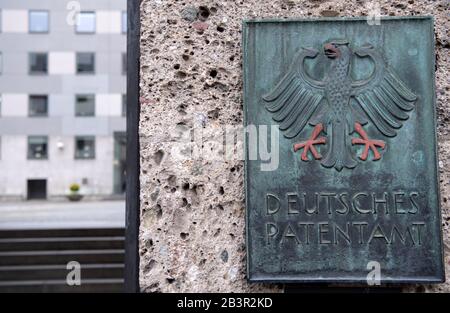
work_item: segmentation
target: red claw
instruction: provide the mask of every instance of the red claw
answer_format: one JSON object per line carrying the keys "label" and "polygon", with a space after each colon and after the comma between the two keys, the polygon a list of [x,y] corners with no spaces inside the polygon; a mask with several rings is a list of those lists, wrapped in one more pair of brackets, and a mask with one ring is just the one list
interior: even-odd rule
{"label": "red claw", "polygon": [[304,149],[301,155],[301,159],[304,161],[308,161],[308,151],[311,151],[312,154],[315,159],[321,159],[322,157],[317,151],[314,145],[319,144],[325,144],[326,142],[326,138],[324,137],[317,138],[320,133],[321,133],[323,129],[323,125],[321,124],[317,124],[314,129],[309,139],[304,142],[295,144],[293,146],[294,152],[298,151],[300,149],[304,148]]}
{"label": "red claw", "polygon": [[361,138],[352,138],[352,143],[353,145],[358,144],[363,144],[365,145],[364,150],[360,156],[361,161],[362,160],[366,160],[368,157],[369,149],[371,149],[374,155],[373,161],[374,160],[378,160],[382,157],[381,156],[377,148],[378,146],[382,149],[386,148],[385,147],[385,142],[381,140],[373,140],[369,139],[367,134],[362,127],[362,125],[356,122],[355,125],[355,131],[359,134]]}

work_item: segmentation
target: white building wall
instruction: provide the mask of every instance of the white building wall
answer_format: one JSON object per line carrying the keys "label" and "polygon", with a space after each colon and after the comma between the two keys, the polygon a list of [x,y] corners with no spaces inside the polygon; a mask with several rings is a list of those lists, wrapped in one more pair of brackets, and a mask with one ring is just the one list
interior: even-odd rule
{"label": "white building wall", "polygon": [[102,33],[121,33],[121,11],[97,11],[96,14],[96,27],[97,33],[101,34]]}
{"label": "white building wall", "polygon": [[26,173],[26,168],[23,167],[26,163],[26,156],[27,146],[26,137],[22,136],[1,136],[1,148],[0,171],[0,195],[4,195],[10,197],[16,197],[24,199],[26,190],[26,182],[18,177],[24,177]]}
{"label": "white building wall", "polygon": [[24,10],[2,10],[1,13],[1,31],[7,33],[28,33],[28,11]]}
{"label": "white building wall", "polygon": [[73,52],[49,52],[49,68],[48,70],[50,75],[62,75],[67,74],[65,75],[75,74],[76,70],[76,54]]}
{"label": "white building wall", "polygon": [[96,116],[121,116],[122,110],[122,94],[96,94]]}
{"label": "white building wall", "polygon": [[[47,194],[49,198],[58,197],[67,193],[70,184],[75,182],[81,184],[81,193],[108,197],[113,193],[114,145],[114,132],[125,132],[125,122],[122,114],[122,95],[125,91],[125,77],[121,70],[121,54],[125,52],[126,42],[126,35],[122,33],[122,13],[126,8],[126,0],[119,0],[110,2],[81,0],[83,10],[96,12],[96,30],[94,34],[76,34],[74,25],[67,24],[67,4],[60,1],[10,1],[7,6],[0,8],[0,50],[3,60],[3,70],[0,76],[0,94],[2,101],[0,109],[0,198],[5,197],[26,199],[27,193],[27,179],[47,179]],[[27,135],[48,135],[49,160],[27,160]],[[75,135],[83,135],[96,136],[96,158],[92,160],[75,160],[74,155]],[[96,116],[83,118],[75,116],[75,94],[96,94]],[[49,10],[49,33],[30,34],[28,21],[30,9]],[[76,75],[76,51],[87,51],[95,53],[95,75]],[[48,100],[48,117],[28,117],[29,94],[47,94]],[[48,75],[29,75],[29,52],[48,52]],[[58,148],[58,142],[63,143],[64,149]],[[87,184],[82,184],[83,179],[87,179]]]}
{"label": "white building wall", "polygon": [[[29,28],[28,18],[29,16],[29,10],[18,10],[4,9],[0,11],[2,16],[1,21],[1,31],[4,33],[29,33]],[[96,10],[96,33],[101,34],[118,34],[122,33],[122,11],[116,10]],[[67,15],[69,11],[55,11],[50,13],[50,31],[74,31],[74,26],[67,23],[61,24],[56,24],[52,23],[53,19],[55,18],[67,20]],[[58,27],[61,25],[65,26],[62,28]]]}
{"label": "white building wall", "polygon": [[[49,153],[52,160],[52,165],[48,170],[49,175],[48,186],[48,194],[51,197],[67,194],[69,186],[73,183],[78,183],[81,187],[81,193],[85,194],[108,195],[113,193],[113,147],[114,143],[112,136],[96,136],[96,152],[95,159],[90,159],[82,160],[74,158],[75,150],[75,137],[50,137]],[[59,149],[57,144],[59,140],[64,143],[64,149]],[[87,179],[87,184],[82,184],[83,179]]]}
{"label": "white building wall", "polygon": [[28,94],[10,94],[4,93],[2,95],[1,116],[28,116]]}
{"label": "white building wall", "polygon": [[[112,136],[96,136],[96,159],[79,160],[74,158],[75,138],[71,136],[64,137],[58,136],[49,136],[48,147],[49,158],[45,160],[27,160],[27,136],[1,136],[0,182],[0,195],[12,198],[26,199],[27,193],[27,179],[47,179],[47,194],[49,198],[61,197],[67,194],[72,183],[78,183],[81,187],[80,193],[88,195],[107,196],[113,193],[113,158],[114,140]],[[58,141],[63,143],[63,149],[58,148]],[[87,179],[87,184],[82,184],[83,179]]]}

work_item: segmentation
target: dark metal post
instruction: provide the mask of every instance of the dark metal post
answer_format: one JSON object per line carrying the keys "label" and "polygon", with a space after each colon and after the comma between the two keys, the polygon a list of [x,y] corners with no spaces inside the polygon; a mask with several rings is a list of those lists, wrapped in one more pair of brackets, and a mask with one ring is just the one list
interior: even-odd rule
{"label": "dark metal post", "polygon": [[140,33],[140,0],[128,0],[127,15],[127,128],[127,148],[126,152],[127,156],[126,173],[126,216],[125,225],[126,229],[125,242],[125,292],[134,293],[139,291],[139,247],[138,243],[140,207],[139,195],[140,191],[139,175],[140,171],[139,154],[139,117],[140,113],[139,92],[139,79],[140,67],[139,63],[140,51],[139,43]]}

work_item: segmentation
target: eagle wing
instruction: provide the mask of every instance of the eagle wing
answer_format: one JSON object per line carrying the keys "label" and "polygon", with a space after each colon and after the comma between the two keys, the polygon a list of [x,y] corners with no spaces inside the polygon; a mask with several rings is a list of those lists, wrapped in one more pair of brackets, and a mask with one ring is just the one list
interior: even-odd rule
{"label": "eagle wing", "polygon": [[266,109],[273,114],[273,120],[279,123],[279,128],[284,132],[284,136],[288,138],[293,138],[298,135],[312,118],[324,96],[325,83],[313,79],[307,75],[304,69],[304,59],[308,57],[313,59],[319,52],[313,49],[301,49],[297,54],[289,68],[288,72],[284,75],[275,87],[267,94],[262,97],[266,104]]}
{"label": "eagle wing", "polygon": [[398,129],[402,127],[402,123],[409,118],[408,112],[414,109],[414,105],[418,98],[402,81],[377,51],[372,46],[362,47],[354,52],[361,57],[371,57],[375,64],[375,70],[368,79],[352,82],[352,95],[362,109],[366,114],[370,120],[383,135],[390,137],[395,136]]}

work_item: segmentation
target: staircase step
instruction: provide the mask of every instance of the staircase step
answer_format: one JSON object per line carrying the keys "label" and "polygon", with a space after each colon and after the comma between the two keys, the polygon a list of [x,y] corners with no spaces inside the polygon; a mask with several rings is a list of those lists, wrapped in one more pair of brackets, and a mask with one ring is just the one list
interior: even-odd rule
{"label": "staircase step", "polygon": [[18,281],[0,281],[0,293],[36,292],[123,292],[123,279],[88,279],[86,280],[82,280],[82,284],[79,286],[71,286],[67,285],[66,280],[35,280],[16,282]]}
{"label": "staircase step", "polygon": [[[0,266],[0,281],[24,281],[29,280],[33,281],[40,280],[58,280],[65,279],[70,270],[67,270],[65,265],[37,265],[25,266]],[[81,264],[81,277],[82,281],[86,279],[118,278],[119,279],[123,278],[124,272],[124,264]]]}
{"label": "staircase step", "polygon": [[107,263],[124,263],[124,249],[109,249],[107,250],[76,250],[54,251],[55,250],[47,251],[24,251],[0,252],[0,266],[13,265],[25,265],[66,264],[71,261],[76,261],[82,264]]}
{"label": "staircase step", "polygon": [[[13,230],[0,230],[0,293],[11,292],[124,292],[124,277],[125,232],[123,228],[112,228],[100,229],[65,229]],[[81,266],[81,286],[69,286],[66,282],[66,278],[70,271],[65,266],[71,261],[78,261]]]}
{"label": "staircase step", "polygon": [[27,251],[50,250],[78,250],[101,249],[124,249],[124,237],[120,236],[114,237],[105,237],[55,237],[33,238],[6,238],[0,239],[0,252],[11,251]]}
{"label": "staircase step", "polygon": [[112,237],[117,236],[125,236],[125,230],[122,228],[99,228],[91,229],[88,228],[84,229],[36,229],[14,230],[0,230],[0,238],[27,238],[60,237],[101,237],[108,236]]}

